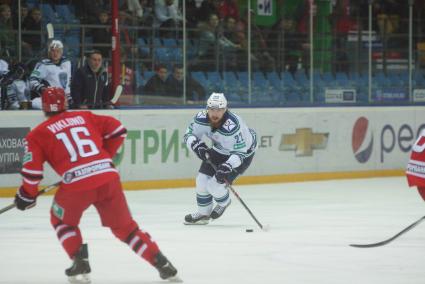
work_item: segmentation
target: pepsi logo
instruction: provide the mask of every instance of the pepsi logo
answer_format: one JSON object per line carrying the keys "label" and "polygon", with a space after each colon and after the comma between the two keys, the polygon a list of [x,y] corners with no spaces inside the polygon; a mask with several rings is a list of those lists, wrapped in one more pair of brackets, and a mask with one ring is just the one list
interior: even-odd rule
{"label": "pepsi logo", "polygon": [[354,155],[358,162],[362,163],[366,163],[369,159],[371,155],[373,147],[373,136],[372,131],[369,130],[369,123],[368,119],[364,117],[359,117],[354,125],[352,133],[352,147]]}

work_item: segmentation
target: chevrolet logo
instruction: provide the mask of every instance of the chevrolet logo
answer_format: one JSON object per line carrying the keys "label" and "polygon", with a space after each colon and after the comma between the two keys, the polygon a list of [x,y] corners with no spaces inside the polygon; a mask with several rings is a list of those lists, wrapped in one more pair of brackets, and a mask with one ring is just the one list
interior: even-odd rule
{"label": "chevrolet logo", "polygon": [[296,134],[283,134],[282,137],[279,149],[281,151],[285,151],[296,150],[296,156],[313,156],[313,149],[325,149],[327,144],[329,133],[313,133],[311,128],[301,128],[296,130]]}

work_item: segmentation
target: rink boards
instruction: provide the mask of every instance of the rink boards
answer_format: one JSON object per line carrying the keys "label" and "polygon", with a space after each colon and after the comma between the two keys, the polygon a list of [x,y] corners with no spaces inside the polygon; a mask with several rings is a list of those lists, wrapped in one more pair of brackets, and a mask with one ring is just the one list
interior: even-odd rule
{"label": "rink boards", "polygon": [[[259,147],[251,166],[238,183],[260,183],[328,179],[402,175],[412,146],[419,132],[425,128],[425,107],[353,107],[351,108],[260,108],[232,109],[238,114],[257,132]],[[130,110],[96,111],[96,113],[112,115],[121,121],[127,128],[128,134],[124,144],[115,160],[126,189],[185,187],[194,185],[194,179],[200,164],[198,158],[184,145],[182,138],[189,123],[198,110],[194,109],[147,109],[145,110]],[[20,182],[19,170],[22,162],[24,137],[26,133],[44,119],[40,111],[0,112],[0,196],[7,196],[13,193]],[[47,185],[55,182],[60,178],[46,165],[47,172],[43,184]]]}

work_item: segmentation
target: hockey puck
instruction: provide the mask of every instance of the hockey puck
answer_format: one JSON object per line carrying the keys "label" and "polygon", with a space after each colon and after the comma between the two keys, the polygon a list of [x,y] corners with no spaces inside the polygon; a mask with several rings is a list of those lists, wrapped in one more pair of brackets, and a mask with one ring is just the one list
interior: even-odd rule
{"label": "hockey puck", "polygon": [[253,229],[246,229],[246,232],[253,232]]}

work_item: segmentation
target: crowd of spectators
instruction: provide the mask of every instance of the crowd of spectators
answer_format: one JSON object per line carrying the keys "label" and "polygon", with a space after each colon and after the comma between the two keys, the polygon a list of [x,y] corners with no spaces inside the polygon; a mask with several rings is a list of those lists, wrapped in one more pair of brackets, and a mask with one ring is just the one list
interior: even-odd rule
{"label": "crowd of spectators", "polygon": [[[181,51],[183,21],[188,29],[188,40],[193,43],[188,52],[187,87],[189,100],[203,99],[205,95],[189,75],[191,71],[246,71],[249,57],[254,70],[296,73],[301,68],[308,69],[310,46],[308,35],[309,15],[309,0],[290,1],[276,0],[277,18],[273,25],[258,25],[255,20],[256,13],[252,12],[251,45],[248,49],[248,32],[246,7],[237,0],[185,0],[185,18],[183,18],[182,1],[174,0],[119,0],[120,37],[122,50],[123,78],[132,77],[129,88],[134,89],[125,93],[160,94],[178,97],[182,88],[177,74],[181,71],[181,56],[167,61],[160,58],[154,58],[155,40],[174,39],[177,45],[168,48]],[[17,30],[20,26],[22,32],[21,47],[22,58],[33,59],[26,61],[28,73],[34,68],[34,63],[43,57],[46,51],[46,43],[42,10],[35,1],[21,1],[20,17],[18,17],[17,1],[0,0],[0,58],[14,66],[18,57]],[[347,36],[350,31],[367,29],[368,1],[333,0],[331,11],[327,18],[332,36],[332,65],[335,71],[350,72],[347,45]],[[88,49],[97,49],[106,64],[111,57],[110,0],[77,1],[69,0],[42,0],[38,4],[69,5],[82,25],[92,25],[85,32],[91,39],[91,45]],[[373,4],[373,29],[379,35],[385,35],[392,40],[399,33],[407,34],[408,1],[384,0],[375,0]],[[137,88],[134,77],[137,70],[156,72],[153,78]],[[419,20],[425,18],[425,4],[419,0],[415,0],[414,18]],[[415,35],[421,35],[425,33],[424,19],[415,25]],[[406,48],[406,40],[388,41],[390,46],[395,42],[398,48]],[[141,39],[149,44],[146,53],[139,45]],[[164,70],[173,70],[170,75],[163,78],[160,73]],[[175,82],[173,88],[160,85],[169,81]],[[90,57],[84,66],[80,57],[78,66],[82,68],[90,63]],[[81,55],[87,54],[86,50],[82,50]]]}

